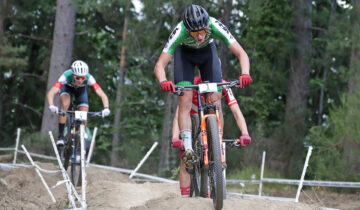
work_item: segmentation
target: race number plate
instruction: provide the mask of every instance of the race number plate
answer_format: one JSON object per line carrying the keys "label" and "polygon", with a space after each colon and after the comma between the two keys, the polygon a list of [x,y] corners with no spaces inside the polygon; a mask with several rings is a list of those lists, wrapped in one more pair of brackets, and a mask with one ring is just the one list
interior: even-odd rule
{"label": "race number plate", "polygon": [[200,93],[218,92],[216,91],[218,91],[217,86],[217,84],[215,83],[205,83],[203,84],[199,84],[199,89]]}
{"label": "race number plate", "polygon": [[85,111],[75,111],[75,120],[83,121],[87,121],[87,112]]}

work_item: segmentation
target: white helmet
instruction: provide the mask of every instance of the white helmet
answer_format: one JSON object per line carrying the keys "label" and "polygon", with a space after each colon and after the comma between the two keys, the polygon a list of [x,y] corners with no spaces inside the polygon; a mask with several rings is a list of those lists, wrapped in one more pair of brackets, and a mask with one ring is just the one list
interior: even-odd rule
{"label": "white helmet", "polygon": [[71,66],[72,71],[73,75],[80,76],[86,76],[88,74],[89,70],[88,65],[84,62],[80,60],[77,60],[73,62]]}

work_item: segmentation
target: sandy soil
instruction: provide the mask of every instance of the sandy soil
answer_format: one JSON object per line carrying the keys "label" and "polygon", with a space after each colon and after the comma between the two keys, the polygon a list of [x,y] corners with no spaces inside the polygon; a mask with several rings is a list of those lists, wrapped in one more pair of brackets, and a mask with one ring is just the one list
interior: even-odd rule
{"label": "sandy soil", "polygon": [[[181,198],[178,184],[154,183],[136,183],[129,179],[128,176],[120,173],[90,167],[87,170],[88,189],[87,187],[87,199],[88,209],[125,209],[140,210],[157,209],[161,210],[176,209],[213,209],[212,200],[203,198]],[[0,176],[5,182],[0,182],[0,209],[62,209],[67,208],[67,200],[66,187],[62,185],[52,190],[57,201],[54,205],[34,169],[26,168],[18,168],[7,171],[0,171]],[[324,196],[318,193],[316,196],[309,193],[301,197],[301,203],[296,203],[272,201],[264,199],[246,198],[238,198],[231,195],[224,203],[224,209],[312,209],[320,209],[325,206],[328,207],[344,209],[360,209],[360,196],[355,194],[344,194],[328,193],[324,192]],[[53,186],[63,177],[59,174],[53,175],[43,174],[49,186]],[[43,169],[56,169],[55,165],[48,163],[38,163]]]}

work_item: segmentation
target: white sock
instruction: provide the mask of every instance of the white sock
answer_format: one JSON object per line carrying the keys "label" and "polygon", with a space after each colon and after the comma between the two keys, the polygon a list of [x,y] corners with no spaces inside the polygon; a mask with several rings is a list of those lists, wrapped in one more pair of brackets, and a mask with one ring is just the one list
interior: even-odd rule
{"label": "white sock", "polygon": [[191,135],[192,131],[190,130],[181,130],[180,133],[181,139],[182,139],[184,143],[184,147],[185,151],[189,149],[192,150],[192,140]]}

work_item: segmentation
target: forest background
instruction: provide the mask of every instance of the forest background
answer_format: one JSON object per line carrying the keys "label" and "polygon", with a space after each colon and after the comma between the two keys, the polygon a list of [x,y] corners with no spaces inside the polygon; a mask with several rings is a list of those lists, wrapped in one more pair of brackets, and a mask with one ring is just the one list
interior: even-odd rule
{"label": "forest background", "polygon": [[[176,96],[162,92],[153,72],[154,66],[172,30],[181,19],[185,8],[192,3],[201,5],[214,17],[222,21],[229,29],[249,55],[251,66],[250,73],[254,81],[249,87],[233,90],[247,123],[253,143],[244,149],[232,149],[227,152],[228,173],[235,173],[252,168],[260,168],[262,150],[267,150],[266,167],[283,177],[299,179],[308,145],[314,146],[306,179],[360,181],[360,63],[360,1],[354,0],[293,0],[212,0],[208,1],[172,0],[161,1],[141,0],[132,1],[120,0],[73,0],[0,0],[0,147],[13,147],[17,127],[22,129],[21,140],[30,150],[45,154],[53,154],[51,143],[47,135],[48,130],[57,131],[57,116],[49,112],[45,97],[47,91],[74,60],[81,59],[88,63],[91,72],[110,99],[111,116],[103,119],[91,119],[88,124],[89,128],[99,127],[93,161],[97,163],[133,169],[156,140],[160,144],[140,171],[167,177],[173,176],[179,165],[179,152],[171,147],[171,125],[177,101]],[[237,78],[241,74],[239,62],[220,39],[215,41],[222,63],[223,77],[228,80]],[[225,119],[224,138],[238,138],[241,134],[228,107],[223,105]],[[101,101],[92,90],[88,89],[91,112],[102,110]],[[167,78],[172,79],[173,62],[167,68]]]}

